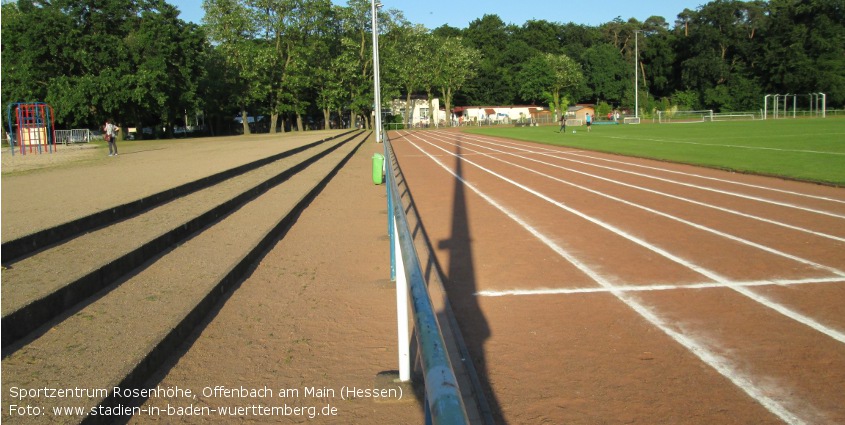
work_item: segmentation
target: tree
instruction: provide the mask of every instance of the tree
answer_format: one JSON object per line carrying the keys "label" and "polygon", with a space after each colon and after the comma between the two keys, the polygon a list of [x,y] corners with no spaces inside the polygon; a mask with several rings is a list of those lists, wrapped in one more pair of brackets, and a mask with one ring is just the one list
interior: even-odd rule
{"label": "tree", "polygon": [[[331,19],[327,24],[321,43],[323,49],[312,58],[317,63],[313,70],[314,85],[316,91],[315,104],[320,108],[323,115],[324,129],[331,129],[331,112],[341,110],[345,98],[343,88],[343,69],[342,64],[337,62],[340,54],[341,46],[340,39],[341,29],[336,18],[338,7],[332,5]],[[340,128],[342,123],[338,122],[336,128]]]}
{"label": "tree", "polygon": [[[434,81],[439,88],[444,100],[445,109],[448,115],[451,110],[454,93],[459,90],[476,75],[477,70],[476,66],[482,55],[473,48],[465,46],[460,38],[448,38],[442,39],[435,37],[438,41],[436,45],[437,53],[434,57],[445,57],[450,59],[445,61],[434,61],[440,65],[435,68]],[[450,126],[452,120],[447,120]]]}
{"label": "tree", "polygon": [[552,84],[552,73],[548,63],[544,55],[538,53],[524,63],[518,75],[518,87],[519,95],[524,99],[532,103],[538,102],[551,104],[553,100],[548,89]]}
{"label": "tree", "polygon": [[626,91],[631,89],[631,69],[616,48],[609,44],[598,44],[586,50],[583,56],[584,72],[589,90],[595,101],[604,100],[619,104],[622,100]]}
{"label": "tree", "polygon": [[197,95],[200,79],[204,76],[203,65],[204,57],[207,47],[205,34],[198,26],[178,19],[178,10],[160,0],[149,2],[151,8],[140,12],[140,19],[132,21],[130,34],[124,41],[131,71],[121,76],[119,90],[125,93],[122,97],[126,100],[120,107],[126,119],[140,127],[145,122],[161,122],[171,133],[176,121],[181,122],[187,111],[195,111],[199,102]]}
{"label": "tree", "polygon": [[556,55],[549,53],[535,56],[523,70],[520,75],[522,83],[521,94],[527,98],[547,100],[551,104],[556,120],[559,116],[568,101],[561,102],[569,96],[574,96],[579,86],[583,83],[584,79],[581,66],[568,56],[561,54]]}
{"label": "tree", "polygon": [[770,13],[768,26],[764,37],[766,49],[762,61],[767,72],[765,86],[769,92],[811,93],[818,92],[827,93],[827,102],[838,105],[845,105],[845,40],[845,8],[840,1],[828,0],[811,0],[797,1],[772,0],[769,4]]}
{"label": "tree", "polygon": [[565,55],[545,54],[546,58],[552,73],[552,82],[549,88],[552,98],[555,110],[562,111],[562,106],[569,106],[561,104],[562,95],[573,92],[584,80],[581,66],[572,59]]}
{"label": "tree", "polygon": [[515,27],[506,25],[497,15],[484,15],[483,17],[470,23],[464,32],[464,41],[470,46],[481,52],[478,76],[467,84],[465,90],[469,104],[506,104],[513,103],[517,95],[516,90],[511,77],[516,71],[517,62],[505,60],[504,54],[509,50],[509,41]]}
{"label": "tree", "polygon": [[362,118],[366,128],[370,128],[369,117],[373,102],[372,82],[373,76],[371,36],[371,11],[370,2],[366,0],[349,0],[347,7],[341,9],[338,15],[342,29],[340,57],[345,64],[343,70],[347,73],[344,77],[344,84],[350,109],[350,122],[355,123],[357,115]]}
{"label": "tree", "polygon": [[[755,68],[760,52],[758,45],[754,40],[759,28],[765,24],[761,10],[765,7],[765,3],[759,1],[743,2],[736,0],[717,0],[704,5],[697,11],[685,15],[685,36],[677,39],[676,51],[678,51],[682,71],[680,75],[682,88],[695,90],[701,95],[704,106],[718,110],[731,108],[735,105],[751,103],[747,101],[757,96],[760,91],[750,90],[756,83],[755,73],[759,72]],[[747,100],[736,103],[732,98],[738,97]]]}
{"label": "tree", "polygon": [[234,73],[234,81],[239,82],[239,87],[235,88],[232,98],[240,109],[242,122],[243,134],[250,134],[247,108],[251,106],[260,96],[261,90],[257,80],[257,68],[254,66],[258,57],[257,47],[253,41],[256,31],[251,21],[247,8],[237,0],[203,0],[203,7],[205,14],[203,20],[211,41],[217,44],[217,48],[225,59],[227,65],[231,67]]}
{"label": "tree", "polygon": [[405,125],[409,126],[411,122],[412,102],[412,95],[417,91],[425,88],[427,82],[430,88],[433,79],[429,69],[439,61],[426,60],[425,57],[432,57],[430,49],[432,37],[422,25],[407,25],[399,27],[390,33],[398,39],[392,54],[383,56],[390,63],[396,64],[395,68],[395,75],[406,97],[404,120]]}
{"label": "tree", "polygon": [[113,118],[119,123],[160,123],[168,126],[187,110],[194,110],[197,104],[196,89],[202,76],[201,62],[207,46],[203,32],[195,25],[186,23],[178,18],[178,10],[161,0],[105,0],[93,3],[64,0],[41,2],[21,0],[16,4],[3,4],[3,99],[10,101],[46,101],[52,105],[59,125],[92,127],[100,124],[107,118]]}

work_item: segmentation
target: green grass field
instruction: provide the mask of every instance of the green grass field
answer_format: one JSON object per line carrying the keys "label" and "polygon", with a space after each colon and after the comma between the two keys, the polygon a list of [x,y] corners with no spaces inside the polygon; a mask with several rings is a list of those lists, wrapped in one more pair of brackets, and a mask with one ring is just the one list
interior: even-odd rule
{"label": "green grass field", "polygon": [[469,128],[468,132],[584,149],[705,166],[740,172],[768,175],[840,186],[845,186],[845,119],[838,118],[800,119],[682,124],[602,125],[595,125],[589,134],[584,127],[569,127],[566,134],[557,133],[558,127],[505,127]]}

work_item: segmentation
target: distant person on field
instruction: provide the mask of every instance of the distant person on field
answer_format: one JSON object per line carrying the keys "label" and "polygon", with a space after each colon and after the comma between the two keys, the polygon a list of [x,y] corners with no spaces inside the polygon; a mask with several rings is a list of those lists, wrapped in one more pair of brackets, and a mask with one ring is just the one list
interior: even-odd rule
{"label": "distant person on field", "polygon": [[104,137],[108,143],[109,151],[109,156],[117,156],[118,152],[116,144],[116,139],[119,128],[115,125],[111,119],[108,119],[104,127]]}
{"label": "distant person on field", "polygon": [[589,113],[587,113],[585,119],[586,117],[586,121],[587,131],[590,132],[591,130],[592,118]]}
{"label": "distant person on field", "polygon": [[558,132],[559,133],[563,132],[565,135],[566,129],[566,119],[565,114],[562,114],[560,119],[561,125],[561,126]]}

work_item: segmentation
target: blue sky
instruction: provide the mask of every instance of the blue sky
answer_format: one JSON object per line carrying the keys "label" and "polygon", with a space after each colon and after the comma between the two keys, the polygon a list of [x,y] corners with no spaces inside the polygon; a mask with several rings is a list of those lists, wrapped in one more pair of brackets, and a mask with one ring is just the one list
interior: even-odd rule
{"label": "blue sky", "polygon": [[[577,2],[540,0],[507,1],[499,0],[473,1],[456,0],[380,0],[386,9],[397,9],[403,12],[406,19],[415,24],[422,24],[431,30],[445,24],[459,28],[466,28],[470,22],[487,14],[496,14],[506,23],[521,25],[529,20],[540,19],[552,22],[581,24],[595,26],[611,21],[618,16],[626,21],[632,17],[642,21],[653,15],[663,16],[672,27],[678,14],[686,8],[694,10],[699,6],[708,2],[707,0],[602,0],[594,1],[582,0]],[[202,0],[168,0],[180,9],[182,19],[193,22],[200,23],[204,14],[202,7]],[[346,5],[346,0],[332,0],[335,4]]]}

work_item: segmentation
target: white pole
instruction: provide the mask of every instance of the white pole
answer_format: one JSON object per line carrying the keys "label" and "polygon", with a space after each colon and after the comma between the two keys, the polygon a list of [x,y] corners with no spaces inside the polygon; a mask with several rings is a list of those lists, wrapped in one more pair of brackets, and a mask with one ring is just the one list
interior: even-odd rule
{"label": "white pole", "polygon": [[766,120],[767,118],[767,112],[768,98],[773,95],[769,94],[768,94],[764,96],[764,110],[763,119]]}
{"label": "white pole", "polygon": [[818,93],[821,95],[822,101],[822,118],[826,118],[826,94],[824,93]]}
{"label": "white pole", "polygon": [[782,114],[784,119],[787,118],[788,111],[787,110],[787,103],[789,95],[789,93],[787,93],[787,94],[783,96],[783,101]]}
{"label": "white pole", "polygon": [[395,241],[394,245],[395,249],[396,275],[396,292],[398,335],[398,342],[399,378],[401,382],[406,382],[410,381],[410,347],[408,297],[408,284],[403,261],[399,240],[399,233],[394,220],[394,229],[393,233]]}
{"label": "white pole", "polygon": [[374,83],[375,125],[375,132],[376,142],[379,143],[383,142],[382,135],[381,112],[380,73],[378,35],[378,25],[377,18],[378,8],[382,5],[375,0],[372,0],[372,14],[373,60]]}
{"label": "white pole", "polygon": [[638,118],[638,109],[639,111],[638,102],[638,60],[638,38],[639,30],[635,30],[635,72],[635,118]]}

